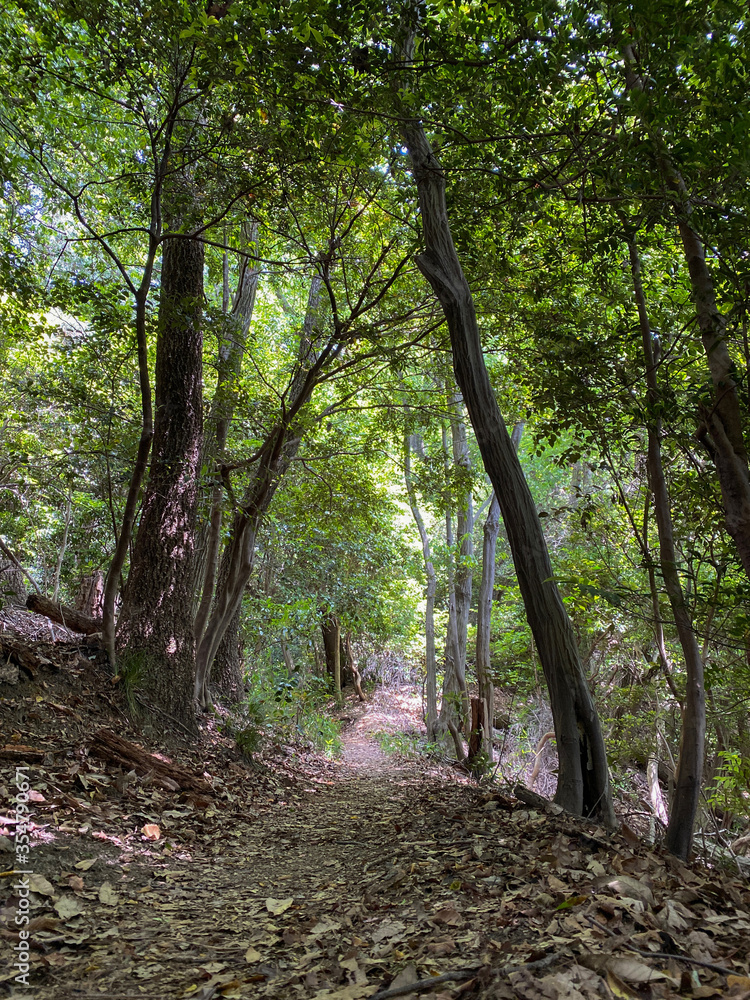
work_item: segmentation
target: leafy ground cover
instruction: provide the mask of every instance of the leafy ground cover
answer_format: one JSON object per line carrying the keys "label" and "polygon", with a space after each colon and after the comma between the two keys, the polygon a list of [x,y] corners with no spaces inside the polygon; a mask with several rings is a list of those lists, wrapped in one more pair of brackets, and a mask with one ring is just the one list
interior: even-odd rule
{"label": "leafy ground cover", "polygon": [[[613,835],[550,806],[533,809],[505,789],[474,784],[462,773],[427,759],[386,754],[374,734],[419,731],[418,700],[406,690],[375,691],[366,705],[343,707],[342,756],[333,760],[304,748],[269,744],[250,759],[213,720],[203,727],[198,746],[176,730],[139,733],[129,727],[117,690],[77,646],[35,647],[48,661],[1,690],[0,719],[5,755],[0,807],[0,945],[8,961],[0,977],[3,994],[57,1000],[77,997],[162,998],[266,997],[352,1000],[406,996],[448,1000],[455,998],[750,997],[750,886],[737,872],[680,862],[630,836]],[[33,836],[30,860],[30,987],[15,983],[14,946],[18,944],[18,877],[13,870],[13,756],[29,758]],[[95,756],[95,735],[106,728],[154,756],[152,768],[132,770]],[[170,764],[195,777],[195,788],[181,787],[160,769]]]}

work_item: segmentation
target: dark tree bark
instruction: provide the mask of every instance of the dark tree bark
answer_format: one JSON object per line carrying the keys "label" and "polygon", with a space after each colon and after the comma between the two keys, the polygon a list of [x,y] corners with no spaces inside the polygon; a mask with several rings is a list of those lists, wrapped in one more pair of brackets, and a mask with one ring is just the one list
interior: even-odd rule
{"label": "dark tree bark", "polygon": [[426,251],[417,258],[419,268],[430,283],[443,308],[451,338],[455,376],[467,407],[486,469],[497,494],[528,619],[538,649],[550,695],[559,752],[559,774],[555,800],[570,812],[597,816],[610,826],[615,823],[606,756],[600,724],[579,656],[575,636],[556,585],[536,508],[493,392],[484,359],[473,299],[453,242],[445,197],[445,176],[420,123],[411,119],[403,128],[404,143],[408,149],[417,186]]}
{"label": "dark tree bark", "polygon": [[[713,460],[721,490],[727,530],[734,541],[746,574],[750,577],[750,467],[748,463],[748,448],[744,438],[744,415],[739,393],[739,376],[727,344],[726,319],[718,310],[714,281],[707,262],[703,242],[694,225],[693,206],[686,183],[658,128],[648,121],[648,114],[643,114],[644,121],[654,144],[656,160],[664,184],[674,195],[673,208],[687,264],[698,327],[712,381],[714,393],[711,407],[702,408],[699,436]],[[629,90],[646,91],[632,43],[623,44],[626,86]]]}
{"label": "dark tree bark", "polygon": [[661,459],[661,419],[657,416],[660,399],[657,377],[657,360],[654,354],[652,333],[642,281],[640,260],[635,238],[630,237],[628,245],[641,333],[646,371],[648,414],[648,474],[658,531],[660,564],[686,666],[687,686],[682,722],[681,748],[665,843],[671,852],[685,860],[690,850],[693,829],[699,803],[705,750],[706,708],[702,658],[679,576],[669,495]]}
{"label": "dark tree bark", "polygon": [[[476,649],[476,668],[480,700],[483,707],[482,727],[483,737],[482,749],[487,755],[491,763],[493,758],[492,735],[494,712],[494,686],[492,681],[490,647],[490,628],[495,576],[496,551],[500,522],[500,507],[493,489],[488,513],[483,530],[482,573],[478,601]],[[519,422],[514,425],[511,440],[514,448],[517,453],[523,429],[523,423]]]}
{"label": "dark tree bark", "polygon": [[341,698],[341,663],[340,646],[341,640],[339,619],[329,611],[323,609],[323,615],[321,626],[326,662],[326,670],[332,681],[335,694],[337,698]]}
{"label": "dark tree bark", "polygon": [[163,253],[157,341],[154,440],[148,481],[118,628],[118,643],[128,655],[140,657],[143,667],[142,692],[146,701],[186,723],[193,724],[192,685],[195,650],[192,616],[196,503],[202,428],[202,345],[201,322],[203,287],[203,243],[177,237],[166,240]]}

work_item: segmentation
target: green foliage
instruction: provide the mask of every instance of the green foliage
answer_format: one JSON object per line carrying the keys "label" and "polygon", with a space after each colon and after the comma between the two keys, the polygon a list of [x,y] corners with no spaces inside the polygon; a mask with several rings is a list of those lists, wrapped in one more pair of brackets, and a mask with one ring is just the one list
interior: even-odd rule
{"label": "green foliage", "polygon": [[127,703],[130,716],[137,720],[143,717],[143,709],[137,698],[138,692],[147,674],[149,666],[149,657],[144,651],[127,651],[118,658],[118,675]]}
{"label": "green foliage", "polygon": [[417,759],[424,756],[441,756],[442,748],[439,743],[430,741],[421,735],[416,733],[380,731],[373,734],[380,747],[387,753],[403,759]]}
{"label": "green foliage", "polygon": [[713,809],[743,817],[750,815],[750,759],[735,750],[721,750],[718,755],[720,762],[719,773],[715,774],[713,786],[708,793],[708,802]]}

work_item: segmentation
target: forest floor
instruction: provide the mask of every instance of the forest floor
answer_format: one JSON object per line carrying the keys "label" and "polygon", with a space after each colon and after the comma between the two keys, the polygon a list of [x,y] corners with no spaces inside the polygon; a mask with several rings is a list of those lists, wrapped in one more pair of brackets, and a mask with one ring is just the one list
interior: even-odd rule
{"label": "forest floor", "polygon": [[[495,786],[478,785],[453,769],[424,760],[403,760],[384,753],[373,734],[419,729],[418,701],[405,690],[379,690],[363,706],[348,702],[341,759],[330,760],[295,747],[269,747],[256,759],[243,758],[234,741],[207,722],[198,746],[176,733],[145,736],[130,727],[104,673],[73,652],[64,666],[44,667],[14,686],[0,682],[0,729],[6,760],[0,791],[0,948],[9,961],[0,975],[0,994],[45,1000],[88,998],[167,1000],[253,997],[352,1000],[401,996],[434,1000],[514,997],[543,1000],[613,997],[750,997],[750,886],[735,872],[680,862],[632,837],[608,832],[549,805],[536,811]],[[13,870],[14,750],[27,756],[32,835],[27,877]],[[104,726],[154,755],[154,769],[132,771],[96,756],[94,734]],[[160,775],[158,762],[173,761],[208,785],[188,791]],[[23,943],[15,917],[30,916],[29,985],[16,981]]]}

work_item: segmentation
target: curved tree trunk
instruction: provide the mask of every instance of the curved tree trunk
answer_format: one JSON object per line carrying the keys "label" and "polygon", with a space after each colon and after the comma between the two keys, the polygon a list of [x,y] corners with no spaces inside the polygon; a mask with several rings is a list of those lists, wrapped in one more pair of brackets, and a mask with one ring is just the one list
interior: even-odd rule
{"label": "curved tree trunk", "polygon": [[[692,222],[693,206],[686,183],[661,134],[644,113],[642,117],[654,144],[657,164],[664,184],[675,196],[673,207],[687,265],[698,327],[714,389],[712,405],[701,411],[702,424],[698,433],[714,463],[721,490],[727,530],[734,541],[746,574],[750,577],[750,467],[748,463],[748,448],[743,435],[744,416],[739,393],[739,375],[727,344],[726,320],[717,307],[715,286],[706,258],[703,242]],[[632,43],[628,41],[623,46],[626,87],[645,95],[646,91]]]}
{"label": "curved tree trunk", "polygon": [[318,338],[315,327],[319,313],[322,279],[316,274],[312,279],[304,325],[300,335],[298,367],[285,399],[281,419],[269,434],[254,460],[257,470],[240,503],[236,503],[232,529],[225,551],[227,573],[217,588],[211,612],[197,649],[194,689],[194,698],[200,707],[206,709],[211,705],[207,681],[223,637],[233,618],[240,608],[243,593],[254,566],[256,536],[263,517],[301,442],[298,418],[302,407],[309,401],[325,367],[340,354],[343,345],[330,340],[321,352],[315,345]]}
{"label": "curved tree trunk", "polygon": [[660,564],[686,666],[687,686],[682,723],[681,746],[674,793],[667,829],[666,844],[670,852],[685,860],[689,853],[700,794],[705,750],[706,710],[702,658],[678,572],[670,503],[661,457],[661,421],[657,415],[660,400],[651,330],[641,276],[640,260],[635,239],[630,237],[628,246],[641,331],[646,371],[648,412],[648,476],[653,497],[659,540]]}
{"label": "curved tree trunk", "polygon": [[173,237],[165,242],[163,253],[157,341],[154,440],[147,487],[118,629],[118,642],[128,655],[140,660],[141,690],[147,702],[181,720],[192,725],[192,683],[195,647],[192,628],[193,562],[198,471],[202,431],[202,343],[201,326],[204,252],[202,242]]}
{"label": "curved tree trunk", "polygon": [[574,632],[555,584],[544,535],[532,497],[493,392],[484,359],[473,298],[453,243],[445,198],[445,176],[420,123],[411,119],[403,128],[404,141],[409,153],[417,186],[426,250],[417,259],[418,266],[433,288],[443,308],[451,338],[455,375],[470,416],[484,463],[498,497],[524,603],[548,685],[558,745],[559,773],[556,801],[571,812],[597,816],[610,826],[615,822],[604,742],[598,717],[578,653]]}

